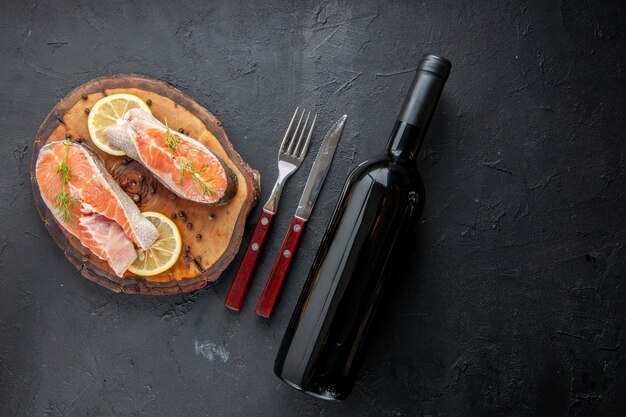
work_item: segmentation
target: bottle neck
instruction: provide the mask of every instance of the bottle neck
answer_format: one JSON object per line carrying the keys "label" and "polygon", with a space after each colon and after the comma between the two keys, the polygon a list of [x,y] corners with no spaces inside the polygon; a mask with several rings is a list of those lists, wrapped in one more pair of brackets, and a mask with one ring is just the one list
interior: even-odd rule
{"label": "bottle neck", "polygon": [[393,130],[387,148],[387,153],[392,159],[414,160],[418,155],[424,135],[428,128],[448,76],[451,64],[447,59],[432,55],[425,55],[419,63],[416,73]]}
{"label": "bottle neck", "polygon": [[409,123],[397,119],[386,148],[386,154],[392,159],[415,160],[420,150],[423,137],[423,130]]}

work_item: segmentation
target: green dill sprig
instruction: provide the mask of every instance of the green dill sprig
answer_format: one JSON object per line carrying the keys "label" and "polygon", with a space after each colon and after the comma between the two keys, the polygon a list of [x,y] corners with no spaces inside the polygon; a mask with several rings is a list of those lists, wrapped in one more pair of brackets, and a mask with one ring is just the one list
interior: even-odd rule
{"label": "green dill sprig", "polygon": [[62,183],[61,191],[57,194],[53,200],[53,204],[57,207],[62,220],[67,223],[75,223],[74,213],[71,210],[71,206],[79,201],[77,198],[69,194],[66,188],[67,184],[73,177],[68,161],[69,146],[71,142],[68,138],[65,142],[65,152],[63,160],[55,172],[61,177]]}
{"label": "green dill sprig", "polygon": [[165,121],[166,131],[165,138],[165,142],[169,149],[179,154],[180,168],[180,184],[184,186],[184,176],[185,172],[189,172],[191,176],[192,184],[199,186],[204,195],[211,197],[213,196],[215,192],[212,187],[207,184],[213,181],[213,178],[204,178],[200,175],[204,173],[208,170],[208,165],[204,165],[199,169],[195,169],[190,161],[185,158],[181,157],[178,150],[180,139],[170,131],[166,118]]}
{"label": "green dill sprig", "polygon": [[178,152],[178,149],[179,139],[172,134],[171,130],[168,125],[167,120],[166,118],[165,121],[166,131],[165,142],[169,149],[175,152]]}
{"label": "green dill sprig", "polygon": [[204,164],[201,168],[197,169],[194,168],[191,162],[184,158],[180,158],[180,184],[183,185],[184,181],[184,176],[185,172],[189,172],[191,176],[192,184],[199,186],[204,195],[211,197],[213,196],[215,192],[212,187],[206,184],[213,181],[213,178],[204,178],[200,175],[204,173],[208,170],[208,165]]}
{"label": "green dill sprig", "polygon": [[67,223],[74,223],[75,221],[74,214],[69,207],[79,201],[76,197],[70,195],[64,187],[62,189],[53,200],[54,204],[58,209],[62,220]]}

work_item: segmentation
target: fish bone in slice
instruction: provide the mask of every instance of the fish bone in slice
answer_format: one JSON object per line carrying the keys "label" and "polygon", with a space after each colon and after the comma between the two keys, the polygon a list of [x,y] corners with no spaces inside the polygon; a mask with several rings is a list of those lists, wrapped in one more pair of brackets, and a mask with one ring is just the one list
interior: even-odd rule
{"label": "fish bone in slice", "polygon": [[141,214],[140,210],[115,181],[106,169],[102,160],[86,146],[76,143],[70,143],[68,151],[68,162],[71,172],[70,179],[65,186],[67,191],[76,200],[68,206],[72,214],[72,221],[64,221],[54,200],[64,185],[57,171],[65,156],[66,144],[62,141],[55,141],[47,144],[40,149],[36,165],[36,178],[39,189],[45,203],[61,225],[96,255],[107,262],[117,276],[121,277],[138,256],[135,246],[141,249],[148,249],[158,237],[158,232],[155,226]]}
{"label": "fish bone in slice", "polygon": [[169,128],[144,109],[134,108],[125,113],[123,122],[106,128],[103,132],[111,144],[142,164],[148,169],[169,189],[181,198],[209,205],[225,205],[236,195],[237,185],[237,178],[233,171],[204,145],[196,140]]}

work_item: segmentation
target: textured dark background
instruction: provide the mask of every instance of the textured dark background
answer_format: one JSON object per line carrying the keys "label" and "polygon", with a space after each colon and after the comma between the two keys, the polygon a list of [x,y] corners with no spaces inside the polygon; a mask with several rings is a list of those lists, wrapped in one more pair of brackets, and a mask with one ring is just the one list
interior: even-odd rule
{"label": "textured dark background", "polygon": [[[7,416],[461,416],[623,416],[626,409],[626,301],[625,54],[623,1],[419,2],[244,2],[105,1],[93,4],[4,0],[0,4],[0,124],[2,128],[0,258],[0,415]],[[279,138],[296,104],[316,108],[321,118],[315,144],[337,116],[349,113],[348,125],[276,313],[269,323],[256,318],[253,309],[313,159],[309,158],[287,187],[269,244],[242,314],[233,314],[221,305],[235,271],[231,266],[216,285],[188,295],[158,298],[114,294],[80,277],[48,235],[35,210],[28,174],[34,132],[53,105],[74,87],[97,76],[123,72],[140,72],[173,84],[218,115],[242,157],[261,172],[264,201],[276,176],[275,155]],[[438,53],[453,60],[453,68],[419,163],[427,189],[427,203],[408,272],[396,279],[381,312],[365,368],[350,399],[340,404],[310,398],[281,383],[271,371],[277,348],[344,179],[358,162],[381,151],[422,53]],[[259,211],[255,208],[244,242]]]}

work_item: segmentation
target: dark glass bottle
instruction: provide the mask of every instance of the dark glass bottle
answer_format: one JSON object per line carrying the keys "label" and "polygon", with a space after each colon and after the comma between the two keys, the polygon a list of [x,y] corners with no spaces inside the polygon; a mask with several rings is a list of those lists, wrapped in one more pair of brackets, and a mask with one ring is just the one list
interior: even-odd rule
{"label": "dark glass bottle", "polygon": [[410,240],[424,204],[424,190],[422,181],[416,167],[417,154],[449,73],[451,65],[447,59],[432,55],[425,55],[420,62],[414,81],[393,129],[385,154],[380,158],[361,164],[350,174],[323,240],[278,352],[274,370],[279,377],[289,384],[312,395],[327,399],[343,399],[350,393],[364,358],[365,342],[383,287],[394,267],[404,259],[397,259]]}

